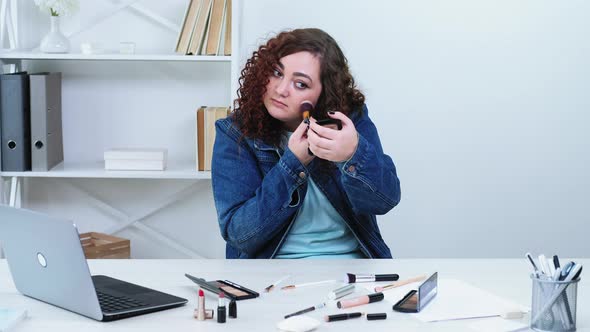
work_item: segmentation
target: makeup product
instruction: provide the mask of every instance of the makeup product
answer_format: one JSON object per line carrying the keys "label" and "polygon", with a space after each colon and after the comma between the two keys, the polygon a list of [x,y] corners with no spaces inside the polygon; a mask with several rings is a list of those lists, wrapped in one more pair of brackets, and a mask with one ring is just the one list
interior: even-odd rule
{"label": "makeup product", "polygon": [[[205,309],[205,311],[204,315],[205,319],[213,319],[214,317],[214,310],[212,309]],[[194,318],[198,319],[198,314],[199,308],[196,308],[194,311]]]}
{"label": "makeup product", "polygon": [[350,294],[354,292],[355,290],[355,285],[353,284],[348,284],[344,286],[336,289],[332,291],[328,294],[328,298],[331,300],[335,300]]}
{"label": "makeup product", "polygon": [[304,122],[308,124],[309,124],[310,111],[314,108],[314,105],[309,101],[303,101],[300,106],[300,111],[303,115]]}
{"label": "makeup product", "polygon": [[259,296],[259,293],[245,287],[237,284],[228,280],[205,281],[204,279],[195,277],[188,274],[185,274],[186,277],[192,281],[197,284],[203,289],[216,294],[220,292],[224,292],[227,298],[236,300],[236,301],[255,298]]}
{"label": "makeup product", "polygon": [[368,321],[369,320],[383,320],[387,318],[387,314],[385,313],[371,313],[366,315]]}
{"label": "makeup product", "polygon": [[217,322],[220,323],[225,323],[226,321],[226,312],[225,301],[225,297],[223,292],[219,292],[219,301],[217,311]]}
{"label": "makeup product", "polygon": [[201,321],[204,321],[205,319],[205,298],[204,293],[202,289],[199,289],[198,296],[198,306],[197,311],[198,309],[197,315],[197,319]]}
{"label": "makeup product", "polygon": [[375,293],[358,297],[356,298],[339,301],[337,303],[337,307],[343,309],[356,306],[363,305],[371,303],[380,301],[384,299],[384,294],[379,292],[380,293]]}
{"label": "makeup product", "polygon": [[290,317],[302,314],[309,312],[325,307],[327,305],[324,303],[320,303],[320,304],[307,308],[285,316],[283,317],[286,319]]}
{"label": "makeup product", "polygon": [[393,311],[415,313],[419,312],[434,298],[435,298],[438,292],[438,273],[436,272],[419,285],[418,290],[410,290],[403,298],[393,305]]}
{"label": "makeup product", "polygon": [[278,284],[279,284],[290,277],[290,275],[286,275],[270,285],[265,288],[264,291],[268,293],[269,292],[274,289],[274,287],[278,286]]}
{"label": "makeup product", "polygon": [[375,292],[380,292],[398,287],[412,283],[422,281],[426,279],[426,275],[424,275],[416,277],[407,279],[383,286],[379,286],[374,288]]}
{"label": "makeup product", "polygon": [[323,281],[313,282],[298,284],[292,285],[288,285],[281,288],[283,290],[298,288],[308,286],[319,285],[317,284],[331,283],[338,282],[338,280],[325,280]]}
{"label": "makeup product", "polygon": [[352,312],[354,313],[350,313],[331,315],[325,316],[324,318],[326,322],[338,321],[345,320],[353,318],[358,318],[364,315],[364,313],[358,312]]}
{"label": "makeup product", "polygon": [[205,312],[205,318],[208,319],[213,319],[214,317],[214,309],[206,309]]}
{"label": "makeup product", "polygon": [[259,293],[255,291],[240,285],[228,280],[218,280],[210,282],[215,285],[222,290],[229,299],[233,299],[237,301],[240,300],[251,299],[259,297]]}
{"label": "makeup product", "polygon": [[231,318],[237,318],[237,307],[236,302],[235,300],[231,300],[229,304],[228,312],[228,316]]}
{"label": "makeup product", "polygon": [[345,279],[348,283],[367,282],[391,281],[396,281],[400,278],[398,274],[375,274],[363,275],[359,275],[348,273],[347,272],[347,276]]}

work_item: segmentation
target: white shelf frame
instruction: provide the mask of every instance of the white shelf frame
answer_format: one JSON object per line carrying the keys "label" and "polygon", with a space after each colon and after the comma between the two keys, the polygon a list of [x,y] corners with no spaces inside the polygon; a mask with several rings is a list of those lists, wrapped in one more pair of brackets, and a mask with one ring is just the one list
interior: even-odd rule
{"label": "white shelf frame", "polygon": [[116,53],[94,54],[71,53],[59,54],[53,54],[34,52],[6,52],[0,54],[0,59],[5,60],[71,60],[94,61],[173,61],[196,62],[231,62],[231,56],[216,56],[194,55],[159,54],[122,54]]}
{"label": "white shelf frame", "polygon": [[165,170],[161,171],[116,171],[104,169],[104,162],[98,161],[99,162],[81,163],[61,163],[57,165],[52,169],[48,171],[0,172],[0,177],[37,178],[118,178],[141,179],[173,179],[206,180],[211,179],[211,172],[207,171],[196,171],[194,162],[190,162],[175,164],[169,164]]}

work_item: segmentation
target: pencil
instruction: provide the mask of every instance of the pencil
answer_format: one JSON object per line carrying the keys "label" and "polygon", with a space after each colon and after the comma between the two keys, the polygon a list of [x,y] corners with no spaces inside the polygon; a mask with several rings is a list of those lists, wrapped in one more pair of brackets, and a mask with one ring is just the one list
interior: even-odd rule
{"label": "pencil", "polygon": [[402,286],[407,284],[424,280],[427,277],[424,275],[423,275],[416,277],[407,279],[383,286],[379,286],[374,289],[376,292],[380,292],[394,288]]}
{"label": "pencil", "polygon": [[265,288],[264,291],[268,293],[269,292],[274,289],[274,287],[281,283],[282,282],[290,277],[290,275],[286,275]]}

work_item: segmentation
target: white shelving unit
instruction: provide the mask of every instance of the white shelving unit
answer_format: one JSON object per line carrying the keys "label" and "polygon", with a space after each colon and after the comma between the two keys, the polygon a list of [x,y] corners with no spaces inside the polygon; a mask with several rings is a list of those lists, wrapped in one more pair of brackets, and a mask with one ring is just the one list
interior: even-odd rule
{"label": "white shelving unit", "polygon": [[[205,186],[201,180],[211,180],[211,172],[198,172],[195,168],[195,160],[169,160],[165,171],[105,171],[103,161],[86,162],[78,162],[74,160],[66,160],[49,171],[43,172],[0,172],[0,204],[6,204],[20,208],[22,203],[23,191],[23,180],[29,178],[54,178],[57,184],[69,187],[104,210],[109,212],[120,225],[110,229],[106,233],[114,233],[128,227],[133,226],[175,249],[193,257],[202,256],[163,234],[141,223],[142,219],[168,206],[177,200],[182,199],[196,190],[202,190]],[[17,70],[23,70],[25,65],[36,61],[105,62],[162,62],[185,63],[212,63],[226,63],[230,68],[231,76],[226,78],[230,81],[231,92],[228,106],[234,98],[239,70],[238,64],[239,36],[240,0],[232,0],[232,56],[202,56],[167,54],[120,54],[116,53],[94,54],[69,53],[65,54],[49,54],[32,51],[11,51],[0,53],[0,64],[5,65],[10,64],[15,65]],[[150,206],[143,214],[129,216],[120,209],[113,207],[91,193],[77,187],[70,179],[87,179],[85,178],[104,179],[144,179],[148,180],[159,179],[192,180],[191,184],[164,199],[156,206]],[[79,111],[65,108],[61,112],[74,112]],[[199,80],[199,76],[194,79]]]}
{"label": "white shelving unit", "polygon": [[120,54],[116,53],[110,54],[86,54],[78,53],[56,54],[51,54],[32,52],[13,52],[9,53],[0,53],[0,58],[6,60],[76,60],[99,61],[170,61],[193,62],[231,62],[232,56],[202,56],[182,55],[142,54]]}
{"label": "white shelving unit", "polygon": [[49,171],[7,172],[0,173],[4,177],[32,178],[34,177],[57,178],[122,178],[145,179],[191,179],[196,180],[211,179],[211,172],[198,172],[194,170],[194,164],[190,163],[184,164],[180,163],[168,165],[167,169],[163,171],[109,171],[104,169],[104,162],[97,162],[93,163],[61,163]]}

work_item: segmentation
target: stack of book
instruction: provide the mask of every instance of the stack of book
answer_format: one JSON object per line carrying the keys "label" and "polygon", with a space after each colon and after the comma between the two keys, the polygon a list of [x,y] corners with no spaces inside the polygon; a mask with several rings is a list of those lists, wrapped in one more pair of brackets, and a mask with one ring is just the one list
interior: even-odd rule
{"label": "stack of book", "polygon": [[63,150],[62,119],[61,108],[61,73],[40,73],[30,74],[24,72],[0,74],[0,125],[1,157],[1,170],[18,172],[29,171],[47,171],[64,160]]}
{"label": "stack of book", "polygon": [[134,149],[128,148],[118,148],[104,151],[105,170],[146,171],[162,171],[166,169],[167,157],[167,149],[151,148]]}
{"label": "stack of book", "polygon": [[175,53],[185,55],[231,55],[231,0],[190,0],[184,18],[183,24],[178,38]]}
{"label": "stack of book", "polygon": [[196,145],[197,163],[196,167],[198,171],[211,171],[211,163],[215,138],[215,122],[219,119],[227,118],[231,110],[229,107],[213,107],[201,106],[196,112],[196,133],[197,131],[196,140],[197,140]]}

